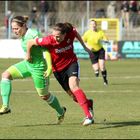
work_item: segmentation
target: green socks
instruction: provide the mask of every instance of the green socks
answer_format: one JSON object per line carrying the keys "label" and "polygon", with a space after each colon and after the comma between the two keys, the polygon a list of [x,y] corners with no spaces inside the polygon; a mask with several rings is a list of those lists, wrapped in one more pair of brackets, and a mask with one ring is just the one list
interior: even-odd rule
{"label": "green socks", "polygon": [[50,95],[49,99],[47,101],[49,105],[57,111],[59,117],[60,116],[63,114],[63,110],[61,106],[60,105],[59,101],[58,100],[54,95]]}
{"label": "green socks", "polygon": [[[12,87],[11,84],[11,80],[7,79],[4,79],[4,77],[1,81],[0,85],[1,91],[2,100],[3,104],[1,105],[8,107],[9,107],[9,103],[11,92]],[[59,116],[63,114],[63,109],[60,105],[59,101],[58,100],[55,96],[51,95],[50,95],[49,99],[47,101],[49,105],[57,111],[58,115]]]}
{"label": "green socks", "polygon": [[3,106],[7,106],[8,108],[9,104],[9,101],[12,87],[11,86],[11,80],[4,78],[1,80],[0,86],[1,90],[1,94],[2,98]]}

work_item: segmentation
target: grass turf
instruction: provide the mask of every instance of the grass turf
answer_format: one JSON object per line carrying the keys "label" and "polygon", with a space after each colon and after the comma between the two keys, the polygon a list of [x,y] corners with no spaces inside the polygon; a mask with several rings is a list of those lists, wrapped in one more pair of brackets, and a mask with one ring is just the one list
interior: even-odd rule
{"label": "grass turf", "polygon": [[[50,108],[47,103],[41,100],[38,96],[36,92],[31,79],[15,80],[12,82],[13,88],[10,102],[10,106],[12,110],[12,113],[5,115],[0,115],[0,138],[3,139],[140,139],[140,110],[139,112],[140,105],[140,87],[139,89],[140,81],[140,63],[139,59],[135,59],[112,61],[106,61],[106,66],[108,71],[108,75],[109,85],[104,87],[102,78],[100,73],[100,77],[96,78],[93,71],[89,60],[79,59],[81,69],[80,78],[81,76],[80,86],[85,92],[88,98],[94,98],[95,124],[85,127],[80,124],[84,116],[82,110],[77,103],[73,102],[71,98],[65,93],[52,75],[50,85],[50,90],[53,94],[57,96],[62,105],[66,106],[67,110],[64,122],[60,125],[55,125],[56,119],[56,115],[55,111]],[[19,61],[19,59],[0,59],[0,74],[9,66]]]}

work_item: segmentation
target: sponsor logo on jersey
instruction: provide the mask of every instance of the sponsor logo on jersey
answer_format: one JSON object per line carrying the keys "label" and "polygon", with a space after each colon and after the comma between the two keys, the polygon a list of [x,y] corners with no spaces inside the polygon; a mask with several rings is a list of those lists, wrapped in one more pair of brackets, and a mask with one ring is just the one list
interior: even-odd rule
{"label": "sponsor logo on jersey", "polygon": [[41,37],[40,39],[39,37],[38,42],[41,43],[43,39]]}
{"label": "sponsor logo on jersey", "polygon": [[72,74],[77,74],[77,72],[72,72]]}
{"label": "sponsor logo on jersey", "polygon": [[68,46],[63,48],[57,49],[55,49],[55,53],[61,53],[71,49],[72,47],[72,45],[70,45]]}

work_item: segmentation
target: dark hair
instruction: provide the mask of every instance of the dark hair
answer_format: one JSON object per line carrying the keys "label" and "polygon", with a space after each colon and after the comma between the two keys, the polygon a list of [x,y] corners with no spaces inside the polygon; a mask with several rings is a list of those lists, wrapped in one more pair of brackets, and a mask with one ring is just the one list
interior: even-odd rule
{"label": "dark hair", "polygon": [[12,22],[16,22],[21,28],[25,23],[26,25],[27,20],[29,19],[28,16],[17,16],[13,18],[12,21]]}
{"label": "dark hair", "polygon": [[71,23],[66,23],[68,22],[64,23],[56,23],[53,28],[53,29],[61,32],[61,34],[70,33],[68,32],[72,31],[73,27]]}
{"label": "dark hair", "polygon": [[96,23],[97,23],[96,20],[92,19],[90,19],[90,23],[92,21]]}

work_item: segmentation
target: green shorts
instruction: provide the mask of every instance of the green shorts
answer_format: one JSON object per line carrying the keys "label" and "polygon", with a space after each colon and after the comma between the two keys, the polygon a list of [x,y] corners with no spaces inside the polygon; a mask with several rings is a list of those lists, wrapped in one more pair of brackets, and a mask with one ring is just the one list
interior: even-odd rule
{"label": "green shorts", "polygon": [[43,89],[49,86],[49,78],[50,77],[46,78],[43,76],[46,69],[46,65],[42,66],[44,65],[40,65],[40,67],[36,68],[38,67],[33,66],[33,67],[30,65],[29,64],[27,61],[24,60],[20,62],[13,65],[6,70],[11,74],[11,75],[13,79],[20,79],[29,77],[33,77],[32,78],[34,82],[35,88],[39,89]]}

